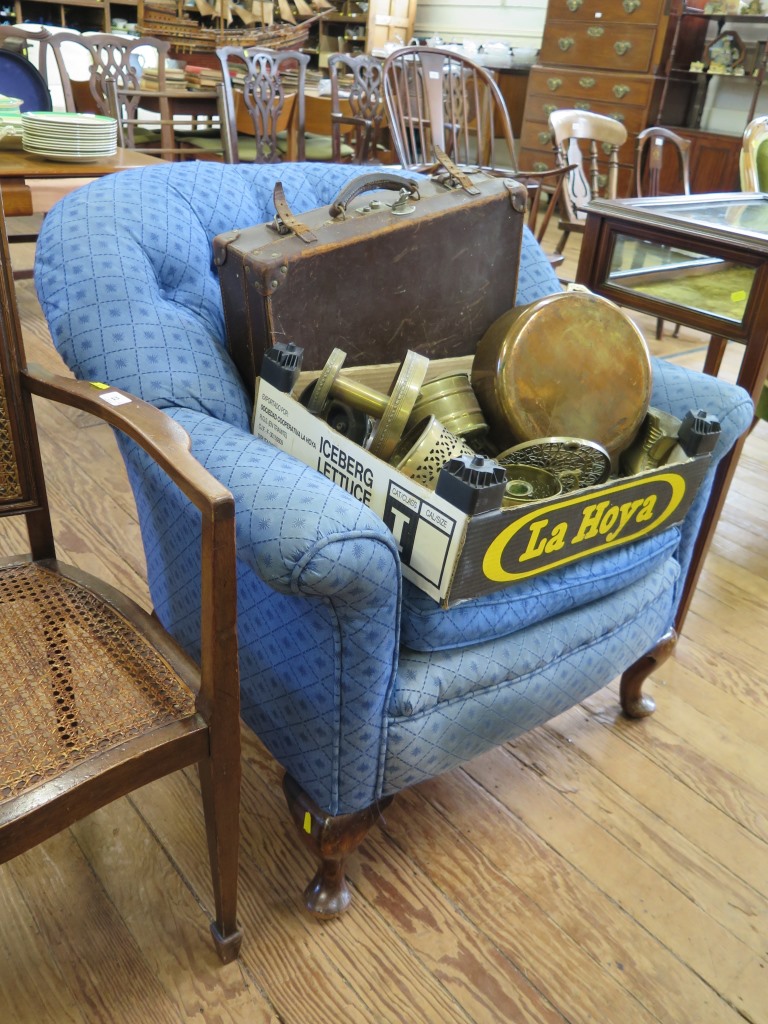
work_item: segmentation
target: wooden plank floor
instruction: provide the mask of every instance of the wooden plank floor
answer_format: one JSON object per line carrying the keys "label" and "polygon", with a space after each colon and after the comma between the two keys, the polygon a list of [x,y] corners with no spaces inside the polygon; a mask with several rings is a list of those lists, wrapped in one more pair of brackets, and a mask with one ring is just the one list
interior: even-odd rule
{"label": "wooden plank floor", "polygon": [[[0,868],[0,1024],[231,1022],[239,1024],[423,1024],[521,1022],[541,1024],[730,1024],[768,1022],[768,670],[768,544],[765,517],[768,423],[762,422],[749,437],[677,653],[647,686],[659,705],[655,717],[632,723],[619,716],[616,684],[534,732],[399,797],[351,864],[354,906],[344,919],[322,925],[306,917],[299,898],[313,866],[296,841],[283,804],[278,769],[259,742],[245,729],[241,903],[245,941],[239,963],[220,966],[208,936],[211,900],[196,777],[188,771],[149,786]],[[144,568],[132,499],[109,431],[80,414],[50,410],[40,417],[62,557],[105,573],[145,603]],[[30,359],[57,365],[30,281],[17,287]],[[702,365],[704,338],[683,330],[680,338],[651,342],[653,349],[693,367]],[[19,538],[6,528],[0,537],[3,550],[12,550]],[[740,350],[733,345],[725,372],[734,374]],[[579,243],[571,240],[565,272],[572,270]],[[83,510],[97,508],[96,525],[84,526]],[[75,452],[75,465],[63,470],[63,452]],[[654,322],[636,318],[651,338]]]}

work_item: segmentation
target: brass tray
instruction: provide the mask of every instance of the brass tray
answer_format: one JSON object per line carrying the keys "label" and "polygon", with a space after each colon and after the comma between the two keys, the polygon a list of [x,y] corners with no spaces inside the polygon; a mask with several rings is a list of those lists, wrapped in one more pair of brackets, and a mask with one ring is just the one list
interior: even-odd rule
{"label": "brass tray", "polygon": [[651,394],[651,363],[645,340],[633,321],[613,302],[587,292],[560,293],[508,311],[492,324],[479,343],[473,363],[471,382],[491,429],[491,438],[500,449],[522,442],[557,435],[583,438],[601,444],[612,456],[622,451],[633,439],[645,415]]}

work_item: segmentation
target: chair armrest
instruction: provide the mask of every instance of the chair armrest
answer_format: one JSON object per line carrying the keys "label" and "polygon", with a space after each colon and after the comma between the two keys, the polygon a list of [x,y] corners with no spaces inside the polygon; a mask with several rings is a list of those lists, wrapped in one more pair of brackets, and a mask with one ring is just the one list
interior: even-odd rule
{"label": "chair armrest", "polygon": [[689,410],[703,410],[718,417],[721,427],[721,433],[712,455],[715,462],[728,452],[752,421],[753,405],[751,398],[744,389],[721,379],[696,371],[690,370],[660,358],[652,358],[652,385],[651,404],[682,419]]}
{"label": "chair armrest", "polygon": [[199,592],[202,596],[199,623],[200,704],[211,706],[215,700],[236,727],[239,710],[239,678],[237,634],[237,585],[235,503],[230,491],[201,465],[190,450],[190,438],[184,428],[152,405],[115,388],[56,375],[38,365],[23,371],[22,379],[26,388],[33,394],[89,413],[108,423],[141,447],[169,481],[196,507],[200,514],[196,534],[200,557]]}
{"label": "chair armrest", "polygon": [[147,452],[173,482],[200,511],[219,517],[218,506],[230,508],[223,516],[231,517],[234,512],[232,494],[190,453],[191,441],[185,429],[159,409],[128,393],[112,387],[57,375],[36,364],[30,364],[23,373],[23,380],[32,394],[87,412],[103,420],[133,439]]}

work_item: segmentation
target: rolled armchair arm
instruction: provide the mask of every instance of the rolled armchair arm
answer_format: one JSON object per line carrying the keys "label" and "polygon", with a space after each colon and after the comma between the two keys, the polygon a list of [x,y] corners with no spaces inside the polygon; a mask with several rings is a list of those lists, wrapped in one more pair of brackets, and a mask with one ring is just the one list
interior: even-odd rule
{"label": "rolled armchair arm", "polygon": [[262,439],[233,426],[191,410],[175,408],[166,412],[190,434],[193,455],[235,496],[238,559],[247,563],[265,583],[284,593],[339,598],[347,586],[353,588],[358,601],[361,588],[370,588],[376,603],[390,601],[399,591],[399,557],[396,543],[389,530],[372,511],[333,482]]}

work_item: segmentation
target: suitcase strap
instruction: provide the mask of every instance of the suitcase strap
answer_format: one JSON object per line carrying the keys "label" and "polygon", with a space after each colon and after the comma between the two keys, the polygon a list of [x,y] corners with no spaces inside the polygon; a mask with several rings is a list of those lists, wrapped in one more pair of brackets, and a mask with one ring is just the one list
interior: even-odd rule
{"label": "suitcase strap", "polygon": [[273,192],[273,200],[276,211],[276,215],[273,221],[268,226],[281,235],[294,234],[303,241],[309,243],[317,240],[317,236],[302,222],[292,212],[285,196],[284,189],[281,182],[276,182]]}
{"label": "suitcase strap", "polygon": [[446,188],[460,188],[469,195],[478,195],[482,192],[472,181],[468,174],[451,160],[447,154],[435,145],[435,154],[438,160],[437,168],[442,167],[448,175],[440,180]]}

